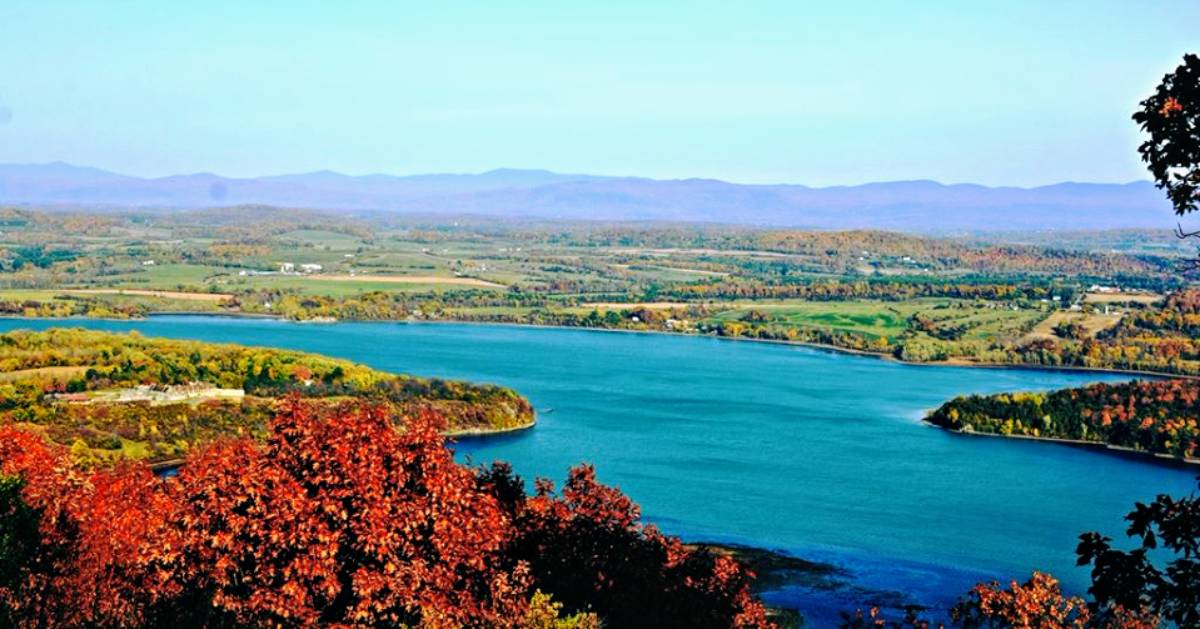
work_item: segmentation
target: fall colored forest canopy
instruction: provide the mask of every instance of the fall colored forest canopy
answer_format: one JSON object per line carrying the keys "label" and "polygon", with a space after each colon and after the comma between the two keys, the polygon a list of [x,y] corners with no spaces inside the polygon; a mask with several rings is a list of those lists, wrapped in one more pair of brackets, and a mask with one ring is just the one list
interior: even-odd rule
{"label": "fall colored forest canopy", "polygon": [[145,338],[135,333],[119,334],[73,329],[51,329],[43,332],[17,331],[0,335],[0,420],[35,429],[58,443],[71,446],[78,461],[96,463],[130,458],[154,461],[178,458],[202,443],[224,436],[264,436],[275,399],[291,393],[334,402],[350,397],[377,400],[408,414],[431,408],[442,414],[450,431],[494,431],[527,425],[533,421],[533,409],[511,388],[389,374],[347,361],[302,352],[190,341]]}
{"label": "fall colored forest canopy", "polygon": [[175,626],[181,619],[205,627],[264,626],[596,627],[600,626],[753,627],[769,625],[764,607],[749,594],[750,575],[729,557],[688,547],[640,522],[638,507],[618,490],[598,483],[590,466],[574,469],[559,493],[548,480],[539,480],[532,496],[504,464],[473,470],[456,463],[439,430],[442,420],[429,410],[404,418],[401,432],[389,406],[359,403],[330,406],[292,396],[282,402],[263,442],[245,437],[216,441],[189,455],[176,477],[158,478],[142,463],[128,462],[113,468],[80,469],[64,448],[46,442],[34,432],[12,427],[0,428],[0,480],[0,554],[0,624],[24,626]]}
{"label": "fall colored forest canopy", "polygon": [[[472,469],[456,463],[441,434],[442,419],[428,409],[397,422],[391,406],[353,401],[333,405],[290,395],[282,400],[263,440],[246,437],[219,440],[191,452],[175,476],[157,477],[144,463],[129,461],[113,467],[82,468],[66,450],[31,430],[0,426],[0,625],[23,627],[141,627],[346,626],[507,627],[537,629],[590,629],[633,626],[706,628],[774,626],[770,613],[750,592],[754,576],[729,555],[685,544],[640,521],[640,508],[618,489],[601,484],[590,466],[573,468],[560,491],[547,479],[537,479],[532,496],[506,463]],[[951,612],[954,625],[963,627],[1152,629],[1165,620],[1187,627],[1200,620],[1200,577],[1192,563],[1199,501],[1163,496],[1129,514],[1129,535],[1142,540],[1142,550],[1114,550],[1109,539],[1092,532],[1080,536],[1079,563],[1092,566],[1091,601],[1064,593],[1053,576],[1037,573],[1026,583],[982,583],[963,596]],[[842,627],[933,627],[915,608],[902,620],[888,621],[875,610],[846,615]],[[1175,558],[1166,569],[1145,558],[1157,539]]]}
{"label": "fall colored forest canopy", "polygon": [[959,397],[942,405],[927,417],[927,421],[946,428],[968,432],[1093,442],[1150,453],[1194,460],[1200,452],[1200,425],[1196,414],[1200,404],[1200,380],[1139,381],[1117,384],[1102,383],[1045,393],[1007,393]]}

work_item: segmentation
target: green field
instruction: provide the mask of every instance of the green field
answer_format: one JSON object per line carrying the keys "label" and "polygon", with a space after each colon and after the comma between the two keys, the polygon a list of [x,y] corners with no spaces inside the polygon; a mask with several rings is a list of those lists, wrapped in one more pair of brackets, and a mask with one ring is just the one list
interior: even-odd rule
{"label": "green field", "polygon": [[213,283],[219,278],[237,274],[237,269],[194,264],[157,264],[153,266],[132,269],[125,273],[102,278],[104,286],[173,290],[204,287]]}
{"label": "green field", "polygon": [[1037,309],[1014,310],[1010,307],[997,307],[994,303],[947,299],[916,299],[903,302],[864,301],[765,303],[742,305],[722,311],[713,317],[714,321],[744,320],[754,312],[766,314],[771,322],[799,326],[821,328],[855,333],[873,337],[895,337],[911,328],[910,320],[917,313],[936,321],[969,326],[963,340],[984,340],[996,337],[1008,337],[1022,335],[1026,327],[1031,326],[1047,316],[1048,311]]}
{"label": "green field", "polygon": [[363,240],[352,235],[327,230],[299,229],[280,233],[278,237],[281,240],[292,240],[318,248],[322,248],[334,251],[350,251],[358,249],[366,244]]}
{"label": "green field", "polygon": [[[1083,365],[1127,365],[1172,370],[1191,369],[1192,353],[1173,359],[1132,330],[1120,342],[1110,340],[1132,313],[1165,306],[1164,297],[1189,285],[1174,259],[1150,254],[1124,255],[1102,247],[1118,235],[1080,233],[1063,242],[1039,244],[928,237],[872,231],[825,232],[654,224],[617,224],[430,218],[385,214],[360,215],[265,208],[232,208],[189,212],[74,214],[0,209],[7,226],[0,247],[0,313],[8,316],[129,318],[167,311],[274,315],[297,320],[451,320],[662,331],[825,344],[917,361],[1048,362],[1067,359]],[[1083,321],[1090,339],[1113,345],[1083,356],[1079,335],[1057,323]],[[1170,241],[1170,233],[1145,232],[1118,237],[1148,245]],[[115,294],[121,291],[166,291],[172,294]],[[1093,283],[1110,288],[1088,292]],[[280,271],[289,264],[301,273]]]}

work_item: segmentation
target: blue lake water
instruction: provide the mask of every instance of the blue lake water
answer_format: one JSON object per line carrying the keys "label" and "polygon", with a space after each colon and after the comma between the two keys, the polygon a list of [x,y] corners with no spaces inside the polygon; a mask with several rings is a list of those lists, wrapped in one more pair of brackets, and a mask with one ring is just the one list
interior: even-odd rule
{"label": "blue lake water", "polygon": [[[523,477],[545,476],[561,481],[569,467],[582,461],[595,464],[602,481],[620,486],[642,506],[645,518],[686,539],[730,541],[779,549],[845,567],[851,588],[816,592],[799,587],[769,594],[769,601],[801,601],[819,625],[862,598],[861,590],[905,593],[910,600],[940,607],[981,579],[1027,578],[1033,568],[1054,572],[1075,592],[1086,588],[1087,574],[1073,565],[1078,533],[1095,529],[1120,539],[1124,517],[1135,501],[1152,499],[1157,493],[1185,494],[1195,488],[1195,472],[1066,446],[953,435],[918,422],[924,411],[959,394],[1056,388],[1125,377],[1105,374],[915,366],[791,346],[723,341],[711,338],[455,324],[350,323],[307,325],[276,321],[173,316],[133,322],[71,320],[67,325],[161,336],[294,348],[342,357],[390,371],[497,383],[518,389],[542,412],[536,428],[512,435],[465,440],[455,445],[460,457],[479,463],[508,459]],[[4,320],[0,330],[65,325],[62,321]]]}

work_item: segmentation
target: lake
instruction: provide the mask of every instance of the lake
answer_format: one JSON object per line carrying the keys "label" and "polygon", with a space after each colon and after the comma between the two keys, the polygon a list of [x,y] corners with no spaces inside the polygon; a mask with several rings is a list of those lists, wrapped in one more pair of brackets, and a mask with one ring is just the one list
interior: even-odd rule
{"label": "lake", "polygon": [[298,324],[269,320],[173,316],[133,322],[0,320],[0,330],[68,325],[157,336],[293,348],[346,358],[390,371],[503,384],[525,394],[541,413],[536,428],[511,435],[464,440],[455,446],[461,459],[479,463],[508,459],[526,480],[543,475],[561,482],[570,466],[582,462],[595,463],[601,481],[620,486],[642,506],[644,518],[685,539],[736,542],[778,549],[845,568],[846,587],[816,591],[799,586],[768,594],[769,602],[802,601],[819,625],[862,599],[862,589],[896,605],[906,600],[943,607],[980,579],[1025,579],[1034,568],[1053,572],[1075,591],[1086,589],[1087,573],[1073,566],[1077,534],[1091,529],[1122,538],[1123,517],[1135,501],[1193,490],[1197,472],[1060,445],[954,435],[919,423],[923,412],[958,394],[1047,389],[1128,378],[1112,374],[917,366],[792,346],[724,341],[713,338],[483,325],[379,323]]}

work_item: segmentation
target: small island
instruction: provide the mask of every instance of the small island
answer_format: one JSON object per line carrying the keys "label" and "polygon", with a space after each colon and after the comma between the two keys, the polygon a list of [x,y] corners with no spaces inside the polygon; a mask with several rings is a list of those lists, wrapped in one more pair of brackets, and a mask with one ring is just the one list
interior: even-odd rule
{"label": "small island", "polygon": [[1162,458],[1199,464],[1200,430],[1196,417],[1197,404],[1200,399],[1200,382],[1188,378],[1161,381],[1138,381],[1116,384],[1099,383],[1079,388],[1070,388],[1047,393],[1009,393],[963,396],[947,402],[926,417],[924,421],[956,432],[1053,441],[1084,445],[1101,445],[1114,450],[1149,454]]}

